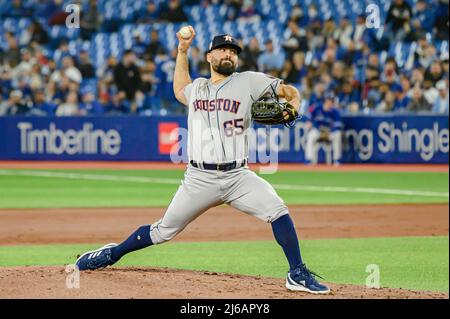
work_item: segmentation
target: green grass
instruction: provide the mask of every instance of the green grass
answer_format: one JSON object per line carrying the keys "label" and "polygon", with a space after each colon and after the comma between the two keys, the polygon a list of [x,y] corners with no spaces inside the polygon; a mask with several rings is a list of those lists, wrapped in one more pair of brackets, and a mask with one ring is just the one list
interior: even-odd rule
{"label": "green grass", "polygon": [[[0,208],[36,208],[59,207],[120,207],[167,206],[178,186],[178,180],[183,179],[183,171],[176,170],[172,171],[142,170],[129,171],[105,170],[58,170],[52,172],[97,175],[107,175],[119,178],[123,176],[161,178],[174,180],[175,184],[157,183],[141,183],[129,181],[106,181],[11,175],[0,175]],[[395,173],[361,172],[279,172],[272,175],[261,176],[272,184],[281,184],[294,186],[303,185],[319,187],[354,187],[432,192],[448,193],[448,173]],[[323,192],[307,190],[294,190],[276,189],[287,204],[364,204],[413,203],[448,203],[448,196],[421,196],[343,192]],[[9,174],[22,170],[7,170]]]}
{"label": "green grass", "polygon": [[[332,240],[305,240],[301,242],[302,254],[309,267],[323,276],[328,282],[364,285],[367,277],[366,266],[372,263],[379,266],[382,287],[393,287],[417,290],[449,291],[449,237],[404,237],[395,238],[336,239]],[[280,278],[284,277],[287,267],[284,255],[278,245],[273,241],[247,241],[241,242],[177,243],[175,242],[149,248],[127,255],[116,265],[121,266],[151,266],[198,270],[203,270]],[[0,266],[39,265],[60,265],[73,263],[77,253],[99,247],[95,245],[43,245],[39,246],[0,246]]]}

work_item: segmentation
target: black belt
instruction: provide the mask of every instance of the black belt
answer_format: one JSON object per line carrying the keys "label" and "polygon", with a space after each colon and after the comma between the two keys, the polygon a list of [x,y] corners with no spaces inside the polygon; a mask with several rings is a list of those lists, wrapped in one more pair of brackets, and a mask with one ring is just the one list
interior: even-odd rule
{"label": "black belt", "polygon": [[237,161],[232,161],[234,162],[216,164],[204,163],[200,164],[191,160],[190,163],[193,167],[207,169],[205,170],[210,170],[227,171],[242,167],[246,165],[247,161],[247,160],[238,163]]}

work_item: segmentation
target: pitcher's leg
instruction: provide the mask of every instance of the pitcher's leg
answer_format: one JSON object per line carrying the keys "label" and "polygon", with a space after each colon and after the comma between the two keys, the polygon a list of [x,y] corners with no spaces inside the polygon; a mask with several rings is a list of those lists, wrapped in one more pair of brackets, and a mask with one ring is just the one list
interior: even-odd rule
{"label": "pitcher's leg", "polygon": [[301,257],[300,248],[295,228],[286,206],[270,184],[249,170],[244,170],[235,180],[235,185],[225,201],[237,209],[271,223],[274,236],[277,242],[281,246],[289,264],[289,271],[286,280],[286,287],[291,290],[300,291],[306,291],[312,293],[329,293],[329,288],[317,282],[313,274],[306,266],[303,262]]}
{"label": "pitcher's leg", "polygon": [[137,230],[127,239],[122,243],[116,247],[112,248],[112,257],[114,261],[118,261],[122,256],[130,252],[144,248],[154,244],[159,244],[170,240],[180,232],[193,220],[209,208],[217,204],[217,200],[212,196],[203,197],[203,194],[199,194],[189,191],[184,182],[179,188],[168,207],[163,218],[151,225],[142,226]]}
{"label": "pitcher's leg", "polygon": [[193,172],[188,169],[185,174],[185,178],[175,194],[163,218],[152,225],[145,225],[140,227],[124,241],[119,245],[112,243],[104,246],[94,251],[86,252],[77,259],[76,264],[80,270],[92,270],[105,267],[113,264],[126,254],[149,246],[154,244],[158,244],[170,240],[181,231],[193,220],[209,208],[220,204],[220,193],[216,181],[210,179],[207,174],[202,175],[200,172]]}
{"label": "pitcher's leg", "polygon": [[277,242],[282,248],[288,261],[291,271],[297,268],[303,264],[301,256],[299,243],[293,222],[289,214],[286,214],[273,221],[271,224],[273,233],[275,238]]}
{"label": "pitcher's leg", "polygon": [[219,197],[219,191],[215,192],[211,190],[206,190],[199,192],[193,192],[188,189],[189,186],[185,185],[180,186],[180,187],[170,204],[163,218],[151,225],[150,234],[151,239],[154,244],[159,244],[170,240],[176,236],[180,232],[191,222],[208,209],[221,203]]}
{"label": "pitcher's leg", "polygon": [[276,240],[283,250],[289,263],[291,269],[294,269],[302,263],[298,241],[293,223],[288,213],[288,209],[281,198],[277,194],[273,187],[266,181],[249,170],[242,172],[227,201],[231,206],[267,222],[271,223],[273,232]]}
{"label": "pitcher's leg", "polygon": [[281,198],[277,194],[273,187],[266,181],[248,169],[243,169],[239,175],[234,180],[230,181],[230,191],[224,200],[227,204],[246,213],[256,217],[266,222],[271,222],[288,213],[288,209]]}

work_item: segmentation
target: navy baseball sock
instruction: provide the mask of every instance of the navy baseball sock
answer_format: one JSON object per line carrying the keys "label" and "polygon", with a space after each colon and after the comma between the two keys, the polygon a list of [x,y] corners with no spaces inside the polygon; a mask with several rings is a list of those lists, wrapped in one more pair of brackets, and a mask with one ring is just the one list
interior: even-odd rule
{"label": "navy baseball sock", "polygon": [[144,225],[137,229],[134,233],[118,246],[111,249],[111,258],[116,262],[123,256],[128,253],[137,250],[147,247],[153,244],[150,235],[150,225]]}
{"label": "navy baseball sock", "polygon": [[273,232],[276,240],[283,250],[285,254],[290,266],[290,271],[298,267],[303,263],[301,258],[300,249],[296,232],[294,226],[293,222],[289,214],[286,214],[271,223]]}

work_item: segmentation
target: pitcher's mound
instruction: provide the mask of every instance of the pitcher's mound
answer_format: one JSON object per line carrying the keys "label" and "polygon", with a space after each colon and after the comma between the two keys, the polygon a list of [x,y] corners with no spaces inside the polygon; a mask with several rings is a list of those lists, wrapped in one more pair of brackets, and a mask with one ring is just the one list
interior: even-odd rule
{"label": "pitcher's mound", "polygon": [[67,272],[64,267],[53,266],[49,267],[31,266],[23,267],[0,267],[0,298],[159,298],[223,298],[227,299],[236,298],[280,298],[284,299],[301,298],[449,298],[448,293],[416,291],[386,288],[378,289],[368,289],[362,286],[329,284],[332,290],[331,294],[318,296],[309,294],[289,291],[284,287],[284,279],[237,275],[204,271],[195,271],[140,267],[110,268],[103,270],[81,272],[79,279]]}

